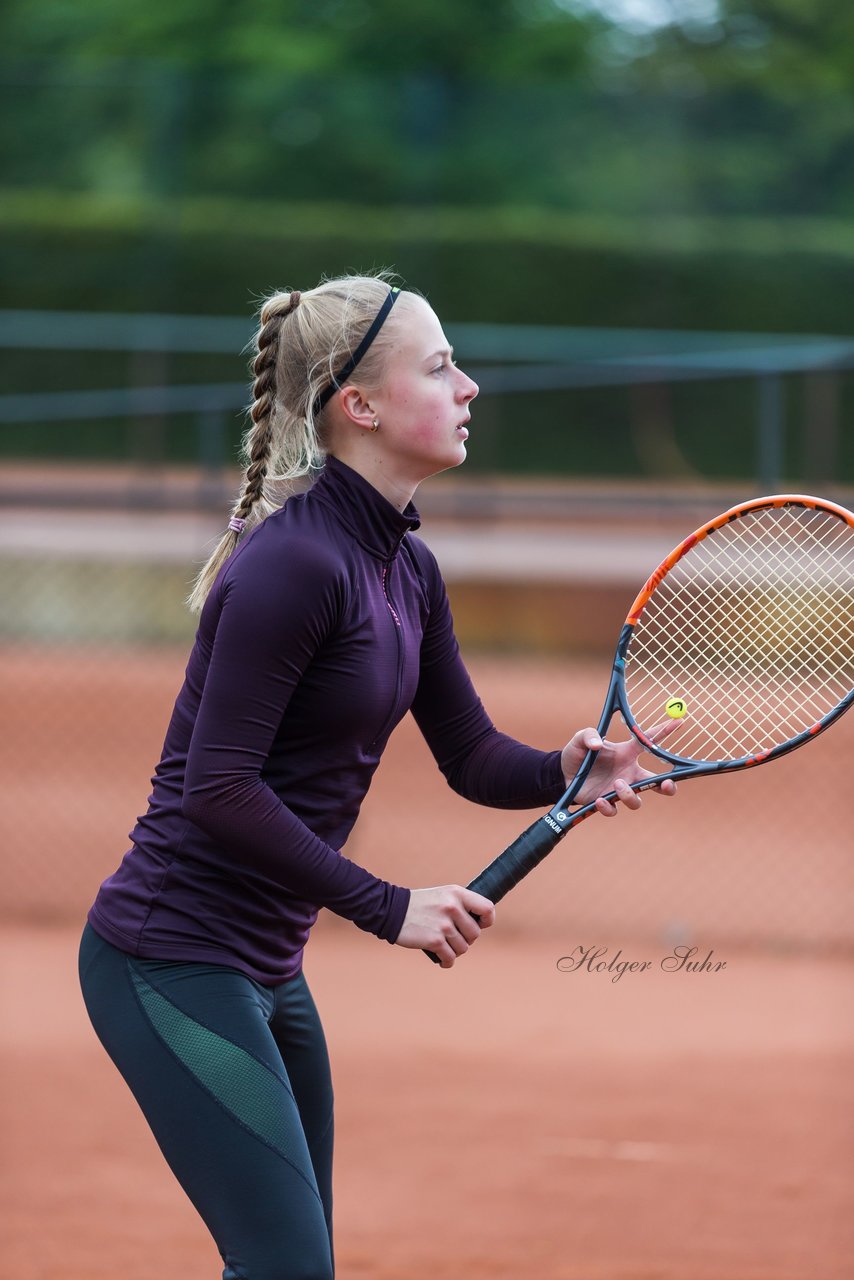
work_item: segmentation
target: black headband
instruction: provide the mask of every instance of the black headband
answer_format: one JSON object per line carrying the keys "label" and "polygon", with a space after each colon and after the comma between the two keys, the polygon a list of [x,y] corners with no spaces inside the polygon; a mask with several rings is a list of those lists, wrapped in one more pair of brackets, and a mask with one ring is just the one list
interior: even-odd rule
{"label": "black headband", "polygon": [[333,378],[331,383],[315,400],[313,410],[315,416],[320,413],[332,396],[353,372],[368,350],[386,319],[400,292],[400,288],[392,287],[375,318],[355,351]]}

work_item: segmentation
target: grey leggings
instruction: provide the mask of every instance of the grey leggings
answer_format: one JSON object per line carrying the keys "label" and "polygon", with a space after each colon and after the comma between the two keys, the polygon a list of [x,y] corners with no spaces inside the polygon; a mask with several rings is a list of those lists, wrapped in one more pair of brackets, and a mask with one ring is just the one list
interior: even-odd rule
{"label": "grey leggings", "polygon": [[223,1280],[331,1280],[334,1274],[332,1243],[332,1196],[333,1096],[325,1040],[314,1003],[303,976],[276,987],[263,986],[236,970],[216,965],[138,959],[114,948],[86,925],[80,949],[80,979],[86,1005],[97,1034],[135,1096],[168,1163],[208,1227],[224,1260]]}

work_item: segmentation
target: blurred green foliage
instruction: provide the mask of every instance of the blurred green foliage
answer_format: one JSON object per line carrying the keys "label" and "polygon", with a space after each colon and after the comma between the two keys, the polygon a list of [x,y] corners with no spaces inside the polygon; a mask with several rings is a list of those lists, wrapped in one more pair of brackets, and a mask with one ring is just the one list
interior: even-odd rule
{"label": "blurred green foliage", "polygon": [[[652,30],[640,20],[607,21],[593,0],[278,0],[261,6],[240,0],[148,0],[145,5],[117,6],[107,0],[7,0],[0,12],[0,93],[4,184],[135,194],[237,194],[258,199],[341,199],[349,203],[506,205],[634,215],[669,213],[849,216],[854,200],[854,9],[828,0],[670,0],[674,22]],[[644,13],[638,0],[626,12]]]}
{"label": "blurred green foliage", "polygon": [[[616,40],[624,56],[630,58],[632,82],[684,87],[685,91],[713,91],[722,87],[755,90],[776,101],[800,101],[806,96],[850,98],[854,63],[854,9],[835,0],[717,0],[712,4],[698,5],[689,0],[681,5],[686,17],[680,22],[669,23],[653,34],[640,35],[633,49]],[[703,9],[703,20],[691,14]]]}
{"label": "blurred green foliage", "polygon": [[276,287],[308,287],[324,274],[389,265],[430,298],[447,320],[671,328],[851,332],[850,298],[854,287],[854,227],[833,220],[805,219],[592,216],[534,210],[375,207],[337,202],[292,204],[215,198],[153,200],[28,191],[7,199],[0,211],[0,274],[15,305],[65,309],[156,311],[251,315],[256,297]]}
{"label": "blurred green foliage", "polygon": [[[7,306],[248,314],[257,295],[281,285],[310,286],[321,274],[386,265],[426,292],[447,320],[849,333],[854,264],[854,178],[853,9],[830,0],[669,0],[670,22],[645,21],[643,4],[599,0],[278,0],[261,6],[241,0],[149,0],[146,5],[117,6],[110,0],[7,0],[0,12],[0,262]],[[729,475],[732,451],[754,410],[749,393],[715,401],[715,392],[690,410],[695,421],[721,414],[734,424],[730,443],[702,467]],[[40,366],[41,386],[115,385],[121,380],[103,357],[77,358],[72,375],[59,360]],[[513,464],[513,432],[520,401],[489,402],[495,443],[483,451],[498,465]],[[625,403],[592,396],[584,427],[616,428]],[[29,360],[23,357],[6,369],[3,390],[33,385]],[[156,374],[167,381],[187,376],[174,361]],[[244,375],[238,355],[233,366],[212,381]],[[541,396],[534,411],[557,414],[556,404]],[[620,452],[635,465],[631,441]]]}
{"label": "blurred green foliage", "polygon": [[150,0],[144,5],[117,6],[110,0],[7,0],[0,26],[2,47],[36,58],[61,58],[79,71],[112,59],[155,60],[170,66],[269,71],[282,78],[360,72],[377,80],[404,71],[426,71],[456,81],[534,78],[571,74],[584,65],[592,23],[547,0],[408,0],[274,0],[262,5],[245,0]]}
{"label": "blurred green foliage", "polygon": [[587,0],[385,0],[270,0],[262,5],[245,0],[150,0],[144,5],[116,5],[110,0],[7,0],[0,15],[0,46],[11,56],[60,61],[79,72],[113,59],[156,61],[174,67],[269,70],[282,77],[359,72],[378,80],[402,72],[424,72],[460,83],[563,83],[581,78],[627,91],[642,85],[677,90],[688,96],[725,86],[759,89],[775,99],[826,91],[850,94],[854,39],[854,10],[836,0],[670,0],[669,4]]}

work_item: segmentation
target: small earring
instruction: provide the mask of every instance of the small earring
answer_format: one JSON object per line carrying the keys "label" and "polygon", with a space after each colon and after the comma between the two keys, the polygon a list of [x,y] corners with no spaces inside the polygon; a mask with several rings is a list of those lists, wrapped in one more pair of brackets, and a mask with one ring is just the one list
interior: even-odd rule
{"label": "small earring", "polygon": [[372,424],[371,431],[376,432],[379,430],[380,424],[378,420],[374,419]]}

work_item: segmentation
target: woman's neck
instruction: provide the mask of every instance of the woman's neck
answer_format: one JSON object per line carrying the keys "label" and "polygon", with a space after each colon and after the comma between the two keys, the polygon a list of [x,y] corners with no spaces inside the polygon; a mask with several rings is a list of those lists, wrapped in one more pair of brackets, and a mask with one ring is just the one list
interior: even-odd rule
{"label": "woman's neck", "polygon": [[378,451],[372,452],[369,441],[364,449],[343,449],[336,447],[330,454],[359,474],[396,508],[399,512],[403,512],[412,500],[419,482],[404,477],[396,473],[396,469],[390,468],[388,459],[382,456]]}

